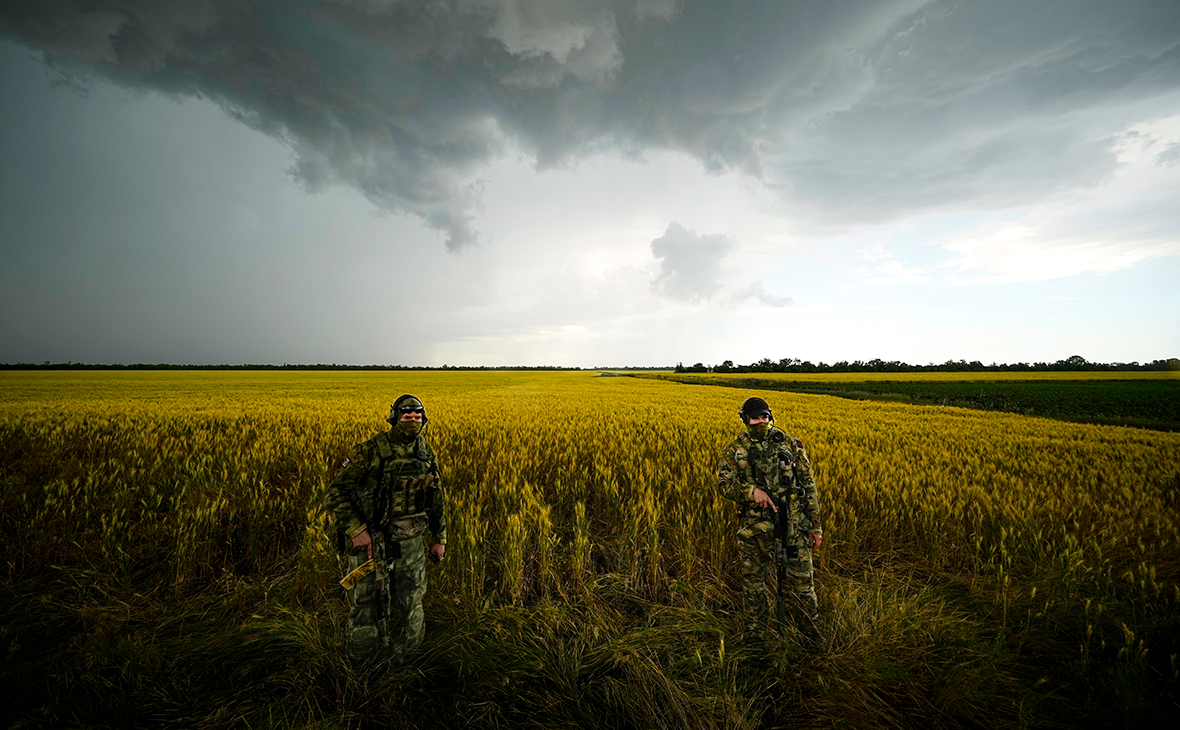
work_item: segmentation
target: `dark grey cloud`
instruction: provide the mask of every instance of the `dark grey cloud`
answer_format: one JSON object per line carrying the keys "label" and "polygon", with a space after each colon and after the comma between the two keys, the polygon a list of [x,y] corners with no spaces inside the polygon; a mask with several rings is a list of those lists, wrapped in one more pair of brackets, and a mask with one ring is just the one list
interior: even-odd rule
{"label": "dark grey cloud", "polygon": [[655,290],[670,299],[679,301],[696,302],[714,295],[722,288],[717,279],[721,264],[735,245],[731,238],[722,234],[700,234],[673,221],[662,237],[652,240],[651,249],[654,257],[660,260],[660,273],[653,283]]}
{"label": "dark grey cloud", "polygon": [[883,220],[953,205],[984,207],[1033,202],[1061,190],[1101,182],[1116,166],[1111,137],[1154,110],[1152,101],[1180,93],[1180,4],[1173,0],[1101,1],[831,0],[823,3],[639,0],[318,0],[8,0],[0,11],[0,31],[42,52],[63,80],[98,74],[126,87],[212,100],[241,122],[284,141],[296,157],[291,172],[311,191],[336,183],[353,186],[382,208],[415,215],[445,234],[447,249],[457,252],[478,240],[473,222],[481,204],[480,170],[490,161],[521,150],[544,169],[607,150],[636,157],[664,149],[692,154],[709,171],[742,170],[772,188],[799,222],[821,224]]}

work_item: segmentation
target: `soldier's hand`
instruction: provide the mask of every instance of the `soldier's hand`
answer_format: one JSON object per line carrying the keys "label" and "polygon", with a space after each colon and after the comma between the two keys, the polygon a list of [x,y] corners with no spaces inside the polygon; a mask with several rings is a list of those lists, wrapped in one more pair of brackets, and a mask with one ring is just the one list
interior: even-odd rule
{"label": "soldier's hand", "polygon": [[823,537],[822,534],[809,534],[809,541],[811,550],[817,550],[821,546]]}
{"label": "soldier's hand", "polygon": [[369,531],[365,530],[352,539],[352,547],[358,550],[362,548],[366,550],[368,558],[372,559],[372,540]]}
{"label": "soldier's hand", "polygon": [[776,512],[777,512],[777,508],[771,498],[762,490],[758,488],[755,488],[753,494],[753,500],[756,505],[762,508],[769,508]]}
{"label": "soldier's hand", "polygon": [[441,562],[443,560],[445,551],[445,544],[441,544],[435,543],[430,548],[430,558],[432,562],[437,563]]}

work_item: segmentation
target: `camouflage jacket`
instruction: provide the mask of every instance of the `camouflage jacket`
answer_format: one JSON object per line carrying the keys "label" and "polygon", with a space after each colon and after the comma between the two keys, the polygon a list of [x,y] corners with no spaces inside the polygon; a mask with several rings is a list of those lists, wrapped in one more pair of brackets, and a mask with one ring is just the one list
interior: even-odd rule
{"label": "camouflage jacket", "polygon": [[755,487],[789,506],[788,534],[823,534],[816,485],[813,478],[809,459],[801,441],[790,436],[772,425],[761,439],[754,439],[748,431],[740,434],[725,447],[717,467],[718,485],[723,496],[739,503],[741,531],[747,534],[773,528],[775,513],[768,508],[757,507],[752,500]]}
{"label": "camouflage jacket", "polygon": [[335,524],[350,539],[376,524],[381,526],[389,540],[403,540],[422,535],[429,527],[435,543],[447,543],[446,500],[435,455],[428,442],[420,436],[410,441],[404,441],[392,430],[380,433],[354,448],[329,486],[325,505]]}

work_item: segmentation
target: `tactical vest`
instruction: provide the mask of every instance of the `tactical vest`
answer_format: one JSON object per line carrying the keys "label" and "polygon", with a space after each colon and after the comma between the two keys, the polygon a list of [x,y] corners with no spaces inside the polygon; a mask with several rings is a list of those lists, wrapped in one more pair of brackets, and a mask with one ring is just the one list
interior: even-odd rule
{"label": "tactical vest", "polygon": [[[750,437],[750,447],[744,447],[746,458],[738,461],[739,472],[741,480],[755,485],[777,498],[787,500],[795,481],[794,472],[794,459],[785,434],[777,428],[771,428],[762,441],[755,441]],[[775,433],[784,435],[782,442],[776,442],[772,438]]]}
{"label": "tactical vest", "polygon": [[[768,508],[760,508],[749,502],[740,519],[742,526],[738,533],[739,538],[749,539],[762,533],[774,532],[776,538],[784,536],[795,537],[804,533],[810,528],[810,523],[802,513],[802,506],[796,485],[796,463],[789,438],[785,433],[773,427],[762,441],[755,441],[747,436],[749,446],[742,445],[745,458],[737,460],[740,481],[753,484],[767,493],[776,503],[781,511],[773,512]],[[773,438],[776,433],[781,435],[780,441]]]}
{"label": "tactical vest", "polygon": [[377,477],[368,479],[364,489],[358,490],[360,499],[375,527],[386,533],[391,540],[402,540],[419,536],[424,533],[428,525],[426,511],[430,508],[433,495],[435,457],[429,445],[421,437],[409,444],[394,444],[387,433],[377,437],[370,464],[370,473]]}

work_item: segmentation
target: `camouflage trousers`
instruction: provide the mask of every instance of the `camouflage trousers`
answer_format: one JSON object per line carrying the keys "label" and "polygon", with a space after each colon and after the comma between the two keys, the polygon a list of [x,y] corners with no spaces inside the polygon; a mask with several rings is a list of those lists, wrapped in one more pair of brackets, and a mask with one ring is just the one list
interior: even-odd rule
{"label": "camouflage trousers", "polygon": [[[745,629],[748,634],[756,635],[764,632],[770,624],[771,617],[777,614],[778,598],[783,598],[788,617],[809,642],[817,639],[818,600],[814,585],[812,558],[807,535],[803,534],[788,543],[788,548],[770,532],[762,532],[747,537],[739,535],[738,546],[742,577],[742,599]],[[776,609],[773,614],[771,608],[772,595]]]}
{"label": "camouflage trousers", "polygon": [[[399,542],[391,541],[385,546],[390,559],[386,560],[387,589],[383,601],[378,588],[378,576],[376,572],[368,574],[347,591],[350,607],[345,633],[345,647],[350,657],[371,658],[383,653],[392,661],[401,662],[422,643],[425,632],[423,601],[427,580],[424,546],[421,536]],[[368,560],[366,551],[349,551],[348,570],[353,571]],[[385,616],[385,630],[381,630],[380,619]]]}

